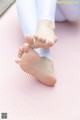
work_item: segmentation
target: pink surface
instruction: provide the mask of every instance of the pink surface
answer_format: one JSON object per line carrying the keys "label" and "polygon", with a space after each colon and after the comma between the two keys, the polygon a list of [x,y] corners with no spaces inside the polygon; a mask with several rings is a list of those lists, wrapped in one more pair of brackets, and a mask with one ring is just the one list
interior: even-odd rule
{"label": "pink surface", "polygon": [[29,75],[24,73],[14,62],[16,57],[19,46],[23,43],[24,43],[24,39],[20,27],[16,10],[16,5],[13,5],[9,11],[1,18],[0,25],[0,53],[1,57],[0,60],[0,113],[5,112],[9,113],[8,114],[8,120],[80,120],[80,25],[75,25],[68,23],[57,23],[57,27],[56,29],[58,38],[58,42],[51,49],[53,55],[53,59],[55,71],[55,73],[57,77],[57,82],[55,87],[48,87],[43,85],[36,81],[33,77]]}

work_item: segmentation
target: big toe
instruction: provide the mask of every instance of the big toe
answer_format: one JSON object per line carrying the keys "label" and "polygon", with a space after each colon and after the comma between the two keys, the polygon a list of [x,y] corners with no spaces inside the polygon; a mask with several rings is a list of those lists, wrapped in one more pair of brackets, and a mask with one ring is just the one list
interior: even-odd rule
{"label": "big toe", "polygon": [[26,37],[26,42],[30,44],[31,45],[35,44],[34,43],[33,37],[29,35],[27,36]]}
{"label": "big toe", "polygon": [[23,48],[25,53],[27,53],[31,51],[32,49],[28,43],[24,43],[26,44],[23,44]]}

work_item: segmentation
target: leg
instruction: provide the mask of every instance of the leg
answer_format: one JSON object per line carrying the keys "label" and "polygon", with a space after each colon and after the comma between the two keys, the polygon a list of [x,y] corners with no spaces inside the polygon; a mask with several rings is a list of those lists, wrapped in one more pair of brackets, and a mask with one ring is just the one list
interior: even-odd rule
{"label": "leg", "polygon": [[55,18],[56,22],[62,22],[66,21],[66,18],[63,12],[58,4],[57,3],[56,12]]}
{"label": "leg", "polygon": [[[40,49],[42,48],[35,49],[35,51],[28,45],[30,44],[25,44],[20,48],[18,56],[20,59],[19,61],[19,58],[16,62],[18,63],[22,70],[34,76],[41,82],[47,85],[54,85],[56,80],[55,76],[54,78],[54,73],[52,61],[50,60],[51,58],[49,49]],[[17,0],[17,4],[19,16],[20,21],[22,28],[23,31],[25,36],[27,35],[25,34],[31,33],[32,35],[36,33],[37,24],[38,18],[37,20],[36,5],[36,1],[34,0],[23,0],[25,1],[21,0],[22,1],[18,0]],[[23,7],[23,3],[24,1],[24,5]],[[25,13],[26,10],[26,15]],[[46,68],[46,72],[45,70]]]}
{"label": "leg", "polygon": [[[56,0],[46,0],[48,1],[44,0],[36,0],[37,2],[37,9],[38,15],[37,13],[39,20],[39,21],[36,33],[37,36],[34,36],[35,40],[38,40],[36,41],[37,45],[36,43],[35,45],[33,39],[31,40],[27,38],[28,41],[27,41],[31,46],[31,47],[35,48],[40,47],[44,48],[48,48],[52,46],[53,46],[53,45],[55,42],[57,38],[55,34],[55,30],[54,32],[55,26],[55,14],[56,4]],[[39,39],[39,43],[40,42],[39,45],[37,42]],[[41,45],[40,43],[44,43],[42,44]]]}
{"label": "leg", "polygon": [[[24,35],[25,36],[27,36],[27,34],[31,34],[32,35],[36,34],[36,31],[38,23],[37,10],[36,4],[36,0],[19,0],[15,1],[17,2],[18,15],[19,15],[20,24],[22,28]],[[41,56],[45,56],[45,54],[47,58],[48,57],[51,59],[52,58],[50,52],[50,50],[49,49],[45,49],[39,48],[34,50]]]}
{"label": "leg", "polygon": [[59,6],[65,16],[67,20],[72,22],[79,21],[80,21],[80,4],[66,4],[64,5],[60,4]]}

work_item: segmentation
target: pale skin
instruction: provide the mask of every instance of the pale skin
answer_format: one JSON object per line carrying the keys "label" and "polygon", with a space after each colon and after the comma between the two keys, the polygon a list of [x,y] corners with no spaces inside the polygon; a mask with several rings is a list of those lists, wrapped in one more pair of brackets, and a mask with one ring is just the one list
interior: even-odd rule
{"label": "pale skin", "polygon": [[[26,43],[22,44],[24,45],[20,47],[18,53],[18,60],[17,58],[16,62],[24,72],[28,73],[35,77],[37,80],[46,85],[50,86],[54,86],[56,82],[56,78],[54,72],[53,63],[49,58],[45,57],[40,57],[34,50],[34,48],[48,48],[52,46],[56,40],[55,32],[54,31],[55,27],[54,23],[50,22],[52,21],[44,20],[46,21],[41,21],[39,24],[37,32],[37,33],[36,37],[34,34],[35,42],[35,44],[33,39],[32,36],[28,36],[27,39],[28,39]],[[45,31],[45,34],[43,34],[43,31]],[[42,28],[43,25],[43,30]],[[45,41],[44,39],[45,37]]]}

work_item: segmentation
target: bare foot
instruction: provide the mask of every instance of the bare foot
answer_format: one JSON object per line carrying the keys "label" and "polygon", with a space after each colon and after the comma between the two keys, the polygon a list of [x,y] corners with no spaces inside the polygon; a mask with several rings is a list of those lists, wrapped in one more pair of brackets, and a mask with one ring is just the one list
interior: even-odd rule
{"label": "bare foot", "polygon": [[[54,45],[54,44],[57,40],[57,38],[54,31],[55,26],[54,28],[54,23],[50,21],[44,20],[45,21],[41,21],[39,24],[38,29],[36,35],[31,36],[31,35],[26,36],[26,41],[29,45],[30,44],[31,47],[34,48],[48,48]],[[46,26],[45,24],[46,22]]]}
{"label": "bare foot", "polygon": [[44,84],[46,85],[53,86],[55,84],[56,80],[54,73],[52,61],[49,59],[45,57],[39,57],[39,55],[28,45],[30,44],[24,44],[19,50],[18,54],[19,60],[16,60],[16,63],[20,66],[23,71],[32,75],[38,80]]}

